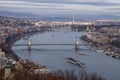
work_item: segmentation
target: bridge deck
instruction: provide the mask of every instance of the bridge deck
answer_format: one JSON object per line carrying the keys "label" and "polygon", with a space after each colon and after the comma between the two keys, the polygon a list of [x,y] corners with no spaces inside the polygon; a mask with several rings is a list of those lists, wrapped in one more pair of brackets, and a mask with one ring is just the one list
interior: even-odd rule
{"label": "bridge deck", "polygon": [[[74,44],[31,44],[31,46],[36,46],[49,45],[76,45]],[[15,44],[12,46],[28,46],[28,44]],[[87,44],[78,44],[81,45],[89,45]]]}

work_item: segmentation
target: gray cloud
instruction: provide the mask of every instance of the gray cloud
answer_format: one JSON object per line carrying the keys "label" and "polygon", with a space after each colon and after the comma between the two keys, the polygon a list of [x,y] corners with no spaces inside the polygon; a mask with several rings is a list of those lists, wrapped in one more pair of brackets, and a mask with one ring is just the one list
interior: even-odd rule
{"label": "gray cloud", "polygon": [[120,2],[108,2],[111,0],[107,1],[109,0],[89,0],[91,1],[85,0],[20,0],[23,1],[36,2],[42,3],[40,2],[49,3],[56,3],[69,4],[73,4],[86,5],[99,6],[120,6]]}
{"label": "gray cloud", "polygon": [[77,4],[87,5],[98,6],[120,6],[120,3],[116,3],[104,2],[80,2],[78,3],[74,3]]}
{"label": "gray cloud", "polygon": [[[85,0],[16,0],[18,1],[14,0],[0,0],[0,10],[18,11],[36,14],[74,14],[72,15],[87,14],[112,14],[112,11],[115,13],[113,14],[117,13],[120,7],[120,3],[118,2],[117,4],[115,1],[117,0],[114,0],[114,3],[113,1],[109,0],[110,1],[106,0],[89,0],[91,1]],[[115,9],[117,10],[114,10]]]}
{"label": "gray cloud", "polygon": [[120,12],[120,8],[107,8],[105,9],[116,11]]}

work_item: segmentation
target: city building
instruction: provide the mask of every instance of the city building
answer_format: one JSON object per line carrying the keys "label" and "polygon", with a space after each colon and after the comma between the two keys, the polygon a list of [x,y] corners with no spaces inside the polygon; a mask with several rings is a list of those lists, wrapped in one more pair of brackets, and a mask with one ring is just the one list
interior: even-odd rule
{"label": "city building", "polygon": [[0,58],[5,58],[5,51],[4,53],[0,47]]}
{"label": "city building", "polygon": [[102,33],[94,31],[92,32],[88,32],[87,34],[87,38],[93,41],[100,43],[108,43],[109,37],[106,33]]}

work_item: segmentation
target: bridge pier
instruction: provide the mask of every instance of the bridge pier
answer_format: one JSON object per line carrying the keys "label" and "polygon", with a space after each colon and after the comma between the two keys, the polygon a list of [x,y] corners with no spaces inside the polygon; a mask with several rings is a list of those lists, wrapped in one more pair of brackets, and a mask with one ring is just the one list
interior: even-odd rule
{"label": "bridge pier", "polygon": [[30,52],[31,48],[32,42],[29,40],[28,43],[28,49]]}
{"label": "bridge pier", "polygon": [[75,48],[75,50],[79,50],[79,43],[78,39],[76,39]]}

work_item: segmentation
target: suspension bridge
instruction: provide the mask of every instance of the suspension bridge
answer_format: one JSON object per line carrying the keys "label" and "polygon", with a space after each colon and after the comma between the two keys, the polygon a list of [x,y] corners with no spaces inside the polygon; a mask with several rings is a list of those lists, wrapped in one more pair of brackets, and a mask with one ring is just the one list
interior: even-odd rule
{"label": "suspension bridge", "polygon": [[48,45],[55,46],[53,45],[62,46],[62,45],[69,46],[74,46],[75,50],[79,50],[79,46],[85,45],[89,45],[87,44],[79,44],[79,40],[76,40],[75,44],[69,43],[71,44],[66,43],[64,44],[58,43],[60,44],[53,43],[55,44],[51,43],[53,44],[43,44],[45,43],[38,44],[32,43],[29,39],[27,44],[15,44],[12,46],[28,46],[28,50],[29,50],[33,49],[30,47],[35,46],[42,46],[46,45],[50,46]]}

